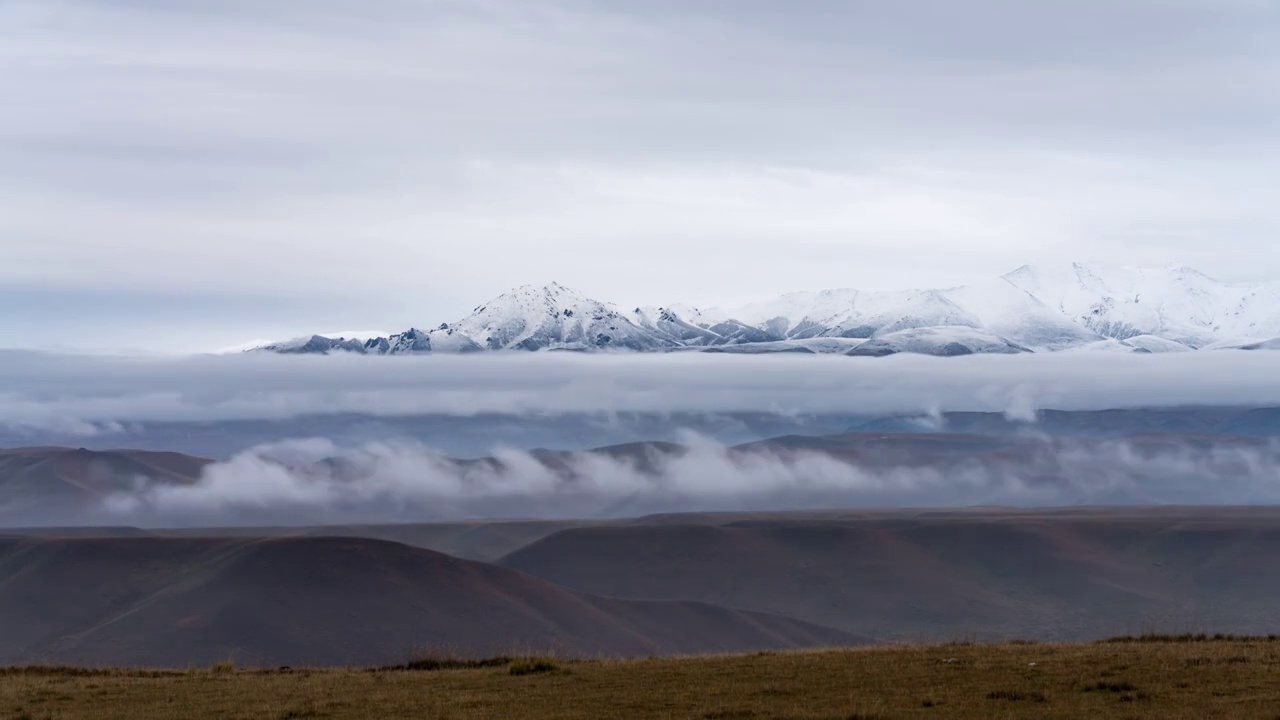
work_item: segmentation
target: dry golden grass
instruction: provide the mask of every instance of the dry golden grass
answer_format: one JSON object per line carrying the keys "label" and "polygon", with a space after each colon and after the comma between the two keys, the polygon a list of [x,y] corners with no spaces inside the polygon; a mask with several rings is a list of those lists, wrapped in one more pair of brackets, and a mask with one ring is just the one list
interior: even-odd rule
{"label": "dry golden grass", "polygon": [[1280,718],[1280,642],[1264,640],[1207,640],[1184,638],[1072,645],[951,645],[648,660],[570,662],[532,658],[496,662],[485,666],[420,670],[242,670],[223,667],[183,672],[87,671],[39,668],[0,670],[0,718],[116,718],[134,720],[166,718],[590,718],[803,719],[902,718]]}

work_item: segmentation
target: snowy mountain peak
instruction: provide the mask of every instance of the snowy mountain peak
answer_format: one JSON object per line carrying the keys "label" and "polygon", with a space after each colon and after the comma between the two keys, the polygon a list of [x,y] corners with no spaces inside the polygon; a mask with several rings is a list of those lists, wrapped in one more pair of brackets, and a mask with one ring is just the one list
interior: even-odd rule
{"label": "snowy mountain peak", "polygon": [[678,342],[667,336],[638,326],[612,305],[588,298],[576,291],[554,282],[543,286],[524,286],[504,294],[480,307],[470,316],[450,325],[450,329],[467,337],[482,347],[493,350],[582,349],[624,348],[634,350],[648,350],[678,346]]}
{"label": "snowy mountain peak", "polygon": [[507,308],[521,307],[525,308],[546,307],[578,303],[585,299],[581,294],[556,282],[552,282],[544,285],[523,285],[509,291],[476,308],[474,313],[486,312],[492,306]]}
{"label": "snowy mountain peak", "polygon": [[1275,347],[1280,336],[1280,283],[1237,285],[1222,283],[1182,264],[1151,268],[1070,264],[1042,266],[1025,265],[991,280],[954,288],[877,292],[843,289],[797,292],[736,308],[699,308],[687,305],[642,306],[626,312],[555,282],[518,287],[487,302],[459,321],[442,323],[429,332],[412,328],[399,334],[365,340],[317,335],[256,348],[281,353],[362,352],[376,354],[556,349],[658,351],[701,348],[740,352],[812,351],[872,355],[912,352],[943,355],[1085,349],[1148,353],[1210,348],[1265,349]]}

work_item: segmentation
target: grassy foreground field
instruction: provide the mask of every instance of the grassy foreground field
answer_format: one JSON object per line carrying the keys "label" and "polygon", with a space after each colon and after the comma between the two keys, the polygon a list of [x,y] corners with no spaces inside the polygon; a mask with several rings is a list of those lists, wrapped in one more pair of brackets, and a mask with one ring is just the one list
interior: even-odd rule
{"label": "grassy foreground field", "polygon": [[1261,639],[1166,639],[1072,645],[951,645],[624,661],[496,661],[488,666],[449,669],[247,670],[222,667],[185,671],[95,671],[49,668],[0,669],[0,718],[116,718],[136,720],[156,718],[592,718],[800,719],[937,718],[1280,718],[1280,641]]}

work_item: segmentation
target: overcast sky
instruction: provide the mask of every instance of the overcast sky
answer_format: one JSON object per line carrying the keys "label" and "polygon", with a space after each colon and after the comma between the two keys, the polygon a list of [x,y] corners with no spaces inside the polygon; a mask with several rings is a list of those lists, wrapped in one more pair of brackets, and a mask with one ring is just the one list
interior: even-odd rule
{"label": "overcast sky", "polygon": [[0,346],[207,349],[249,339],[352,328],[395,330],[452,320],[514,285],[555,281],[619,304],[733,304],[802,288],[943,286],[1002,273],[1026,262],[1185,263],[1231,282],[1280,278],[1280,3],[1270,0],[845,0],[311,0],[305,3],[258,0],[0,0]]}

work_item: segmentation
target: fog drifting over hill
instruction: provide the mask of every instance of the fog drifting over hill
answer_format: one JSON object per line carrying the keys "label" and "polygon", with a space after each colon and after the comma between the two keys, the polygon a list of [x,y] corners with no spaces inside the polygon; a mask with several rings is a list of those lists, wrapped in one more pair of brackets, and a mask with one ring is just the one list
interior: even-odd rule
{"label": "fog drifting over hill", "polygon": [[[1280,443],[1275,441],[1205,444],[1044,438],[1022,441],[996,453],[962,453],[941,458],[884,462],[883,458],[840,456],[813,449],[793,451],[774,445],[735,450],[691,435],[681,450],[652,448],[634,454],[584,453],[552,460],[515,450],[500,450],[490,462],[458,463],[413,443],[372,443],[350,449],[319,439],[258,447],[206,468],[195,485],[141,483],[134,491],[116,493],[105,499],[103,518],[143,525],[266,524],[459,520],[493,518],[599,518],[635,516],[660,512],[723,511],[775,511],[832,508],[889,507],[1212,504],[1274,503],[1280,501]],[[932,453],[927,442],[918,448],[924,457]]]}
{"label": "fog drifting over hill", "polygon": [[[943,358],[903,355],[881,358],[776,355],[509,353],[393,357],[244,355],[159,358],[0,353],[0,436],[9,444],[63,444],[181,450],[207,434],[226,442],[196,484],[183,487],[141,481],[133,491],[111,496],[97,522],[153,524],[418,520],[488,517],[600,517],[666,511],[918,505],[1125,503],[1248,503],[1280,501],[1280,449],[1269,430],[1232,439],[1235,430],[1211,429],[1208,409],[1189,413],[1199,420],[1152,446],[1133,445],[1148,428],[1124,424],[1079,439],[1049,431],[1045,410],[1280,406],[1275,352],[1211,351],[1165,355],[1061,354]],[[885,462],[864,454],[828,454],[816,445],[793,453],[780,446],[743,454],[728,445],[791,433],[825,435],[847,432],[854,418],[905,416],[921,430],[942,429],[946,413],[972,411],[1002,414],[1020,433],[1012,452],[962,448],[933,456],[929,445],[911,445],[904,457]],[[673,439],[687,443],[688,451],[654,459],[589,453],[546,466],[531,449],[539,446],[575,450],[618,442]],[[452,458],[492,454],[498,463],[459,462]],[[367,425],[357,432],[339,416],[353,416]],[[704,416],[739,424],[725,430]]]}

